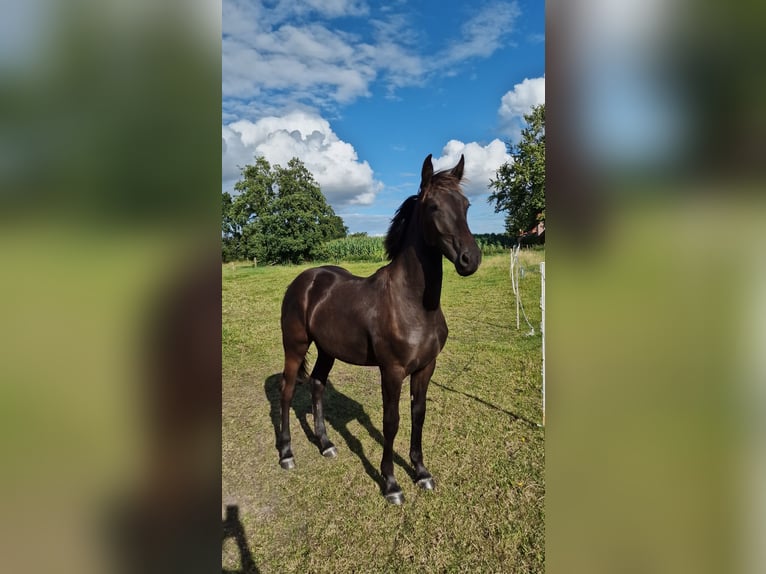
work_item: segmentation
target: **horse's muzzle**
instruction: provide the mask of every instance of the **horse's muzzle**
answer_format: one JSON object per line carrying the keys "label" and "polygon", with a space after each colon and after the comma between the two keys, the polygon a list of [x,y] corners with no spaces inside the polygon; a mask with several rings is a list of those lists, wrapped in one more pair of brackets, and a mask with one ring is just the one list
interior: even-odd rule
{"label": "horse's muzzle", "polygon": [[481,251],[478,248],[474,249],[462,249],[454,263],[457,273],[462,276],[468,276],[474,273],[479,267],[481,260]]}

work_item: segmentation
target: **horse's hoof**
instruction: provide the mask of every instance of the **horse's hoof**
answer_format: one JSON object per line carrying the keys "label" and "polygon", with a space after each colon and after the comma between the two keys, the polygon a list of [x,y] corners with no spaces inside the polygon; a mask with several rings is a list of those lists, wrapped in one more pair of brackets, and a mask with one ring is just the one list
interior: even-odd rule
{"label": "horse's hoof", "polygon": [[295,464],[294,457],[291,457],[283,459],[279,461],[280,467],[286,470],[291,470],[295,468]]}
{"label": "horse's hoof", "polygon": [[401,505],[404,501],[404,497],[402,491],[390,492],[392,493],[385,494],[385,499],[390,503],[394,505]]}
{"label": "horse's hoof", "polygon": [[338,455],[337,448],[334,446],[330,446],[321,453],[323,457],[330,458],[334,458]]}
{"label": "horse's hoof", "polygon": [[416,481],[417,486],[424,490],[434,490],[434,482],[432,477],[426,477],[420,479]]}

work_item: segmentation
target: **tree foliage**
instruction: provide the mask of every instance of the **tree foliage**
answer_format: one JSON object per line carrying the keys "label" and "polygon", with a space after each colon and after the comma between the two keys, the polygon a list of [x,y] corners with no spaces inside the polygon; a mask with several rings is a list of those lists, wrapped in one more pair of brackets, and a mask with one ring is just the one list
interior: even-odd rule
{"label": "tree foliage", "polygon": [[512,160],[502,165],[496,172],[496,178],[489,184],[494,190],[489,198],[489,202],[494,204],[495,212],[506,212],[506,229],[511,236],[516,236],[531,229],[539,221],[545,221],[545,104],[533,107],[530,113],[525,115],[526,126],[521,133],[521,141],[516,145],[509,144],[509,150]]}
{"label": "tree foliage", "polygon": [[222,213],[223,261],[257,258],[260,262],[269,263],[299,262],[313,259],[325,241],[346,236],[347,230],[341,218],[335,214],[312,175],[298,158],[292,158],[285,167],[277,165],[272,167],[264,157],[257,157],[255,164],[242,167],[242,177],[234,186],[236,192],[233,196],[227,192],[222,193]]}

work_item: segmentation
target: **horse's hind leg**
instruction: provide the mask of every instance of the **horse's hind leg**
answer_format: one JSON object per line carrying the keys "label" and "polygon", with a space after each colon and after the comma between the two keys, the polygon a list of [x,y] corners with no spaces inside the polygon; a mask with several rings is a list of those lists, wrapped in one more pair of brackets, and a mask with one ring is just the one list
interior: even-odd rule
{"label": "horse's hind leg", "polygon": [[415,483],[426,491],[434,488],[433,478],[423,463],[422,444],[422,430],[425,419],[426,409],[426,394],[430,380],[435,368],[435,360],[424,368],[411,375],[411,409],[412,423],[410,457],[411,461],[415,468],[416,474]]}
{"label": "horse's hind leg", "polygon": [[290,409],[295,387],[297,376],[306,353],[308,349],[308,344],[302,344],[291,350],[285,350],[285,365],[281,382],[281,427],[279,453],[280,466],[285,469],[292,469],[295,465],[293,454],[291,448],[290,419]]}
{"label": "horse's hind leg", "polygon": [[337,454],[337,450],[333,443],[328,439],[325,424],[323,404],[323,397],[326,385],[328,375],[334,363],[335,358],[327,354],[317,347],[318,351],[318,358],[311,374],[313,412],[315,429],[315,433],[318,438],[320,445],[320,451],[324,457],[335,457]]}

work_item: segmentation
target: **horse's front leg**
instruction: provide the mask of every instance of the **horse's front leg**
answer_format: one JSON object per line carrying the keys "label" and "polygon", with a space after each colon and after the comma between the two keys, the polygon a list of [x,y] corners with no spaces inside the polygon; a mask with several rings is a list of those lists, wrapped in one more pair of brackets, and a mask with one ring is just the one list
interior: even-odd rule
{"label": "horse's front leg", "polygon": [[399,423],[399,404],[403,375],[395,371],[388,371],[381,368],[383,404],[384,412],[383,421],[384,449],[380,468],[384,481],[384,496],[388,502],[398,505],[403,503],[404,496],[393,474],[393,450],[394,440],[398,431]]}
{"label": "horse's front leg", "polygon": [[435,358],[431,363],[422,369],[413,373],[410,380],[411,386],[411,410],[412,422],[410,456],[411,461],[415,468],[416,474],[415,483],[423,489],[430,490],[434,488],[433,478],[423,463],[422,444],[422,430],[426,413],[426,396],[429,383],[435,368]]}

